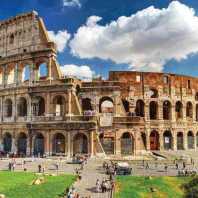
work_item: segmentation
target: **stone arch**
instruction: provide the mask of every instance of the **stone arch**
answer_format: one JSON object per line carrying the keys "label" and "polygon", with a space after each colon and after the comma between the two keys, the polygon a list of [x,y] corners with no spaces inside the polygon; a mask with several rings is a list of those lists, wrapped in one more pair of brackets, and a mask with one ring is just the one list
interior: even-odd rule
{"label": "stone arch", "polygon": [[178,132],[177,135],[177,150],[183,150],[184,148],[184,137],[183,132]]}
{"label": "stone arch", "polygon": [[82,101],[82,108],[83,112],[90,111],[94,110],[93,109],[91,102],[91,99],[89,98],[83,98]]}
{"label": "stone arch", "polygon": [[186,117],[189,118],[193,118],[193,106],[191,102],[187,102],[186,107]]}
{"label": "stone arch", "polygon": [[101,133],[99,137],[101,144],[106,154],[114,154],[114,149],[115,141],[114,137],[105,137],[104,133]]}
{"label": "stone arch", "polygon": [[39,64],[38,67],[38,76],[40,80],[42,80],[46,79],[46,78],[48,75],[48,66],[46,62],[43,62]]}
{"label": "stone arch", "polygon": [[141,99],[137,100],[136,105],[135,111],[136,115],[137,116],[144,117],[145,112],[144,114],[144,108],[145,104],[144,104],[143,100],[139,100]]}
{"label": "stone arch", "polygon": [[8,86],[9,84],[13,84],[15,81],[15,65],[9,65],[7,69],[7,82]]}
{"label": "stone arch", "polygon": [[158,103],[155,101],[151,101],[149,105],[149,109],[150,119],[152,120],[156,120],[158,117]]}
{"label": "stone arch", "polygon": [[7,98],[4,103],[4,108],[5,108],[4,112],[4,116],[7,117],[12,117],[13,110],[12,101],[10,98]]}
{"label": "stone arch", "polygon": [[132,155],[134,152],[134,139],[132,135],[128,132],[126,132],[122,134],[121,141],[121,154],[124,155]]}
{"label": "stone arch", "polygon": [[163,137],[164,149],[167,150],[173,149],[173,137],[171,131],[167,130],[163,133]]}
{"label": "stone arch", "polygon": [[65,113],[65,108],[66,102],[64,97],[60,95],[56,95],[58,96],[55,96],[53,100],[53,104],[54,114],[57,116],[64,116],[66,112]]}
{"label": "stone arch", "polygon": [[36,96],[32,98],[32,105],[33,115],[38,116],[44,116],[45,112],[45,99],[42,97],[40,96]]}
{"label": "stone arch", "polygon": [[22,82],[29,81],[30,79],[30,74],[31,76],[30,71],[30,65],[25,65],[22,70]]}
{"label": "stone arch", "polygon": [[99,112],[102,113],[113,113],[114,111],[114,106],[113,99],[107,96],[105,96],[101,98],[99,102]]}
{"label": "stone arch", "polygon": [[163,119],[166,120],[171,120],[171,105],[170,101],[167,100],[163,102]]}
{"label": "stone arch", "polygon": [[159,150],[159,144],[160,146],[159,141],[159,133],[155,130],[153,130],[150,134],[150,150]]}
{"label": "stone arch", "polygon": [[76,154],[88,154],[88,137],[83,133],[77,133],[73,138],[73,153]]}
{"label": "stone arch", "polygon": [[13,32],[11,35],[10,33],[9,40],[9,44],[14,44],[14,37],[15,39]]}
{"label": "stone arch", "polygon": [[182,119],[183,117],[183,105],[181,101],[177,101],[175,106],[176,118],[177,119]]}
{"label": "stone arch", "polygon": [[129,104],[128,100],[124,99],[122,99],[122,103],[124,107],[126,113],[130,112]]}
{"label": "stone arch", "polygon": [[34,147],[34,152],[33,150],[34,156],[43,156],[45,149],[44,150],[45,146],[44,148],[45,145],[44,144],[45,140],[44,142],[44,137],[42,133],[37,133],[34,138],[34,143],[33,141]]}
{"label": "stone arch", "polygon": [[194,149],[194,141],[195,143],[194,139],[194,135],[192,131],[188,131],[187,136],[187,141],[188,149]]}
{"label": "stone arch", "polygon": [[65,154],[65,136],[61,133],[56,133],[53,137],[53,154],[58,155],[56,154],[61,155]]}
{"label": "stone arch", "polygon": [[27,151],[27,135],[24,133],[20,133],[18,137],[17,144],[17,150],[19,155],[26,155]]}
{"label": "stone arch", "polygon": [[19,117],[22,117],[27,116],[27,102],[26,98],[22,97],[20,97],[18,101],[17,108],[17,113]]}
{"label": "stone arch", "polygon": [[3,146],[4,152],[8,153],[11,152],[12,148],[12,135],[10,133],[6,132],[3,137]]}

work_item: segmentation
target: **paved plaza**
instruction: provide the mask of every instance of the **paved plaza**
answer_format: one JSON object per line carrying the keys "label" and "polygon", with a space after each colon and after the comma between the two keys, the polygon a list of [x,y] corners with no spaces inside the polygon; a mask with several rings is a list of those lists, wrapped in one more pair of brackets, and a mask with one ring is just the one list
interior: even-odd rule
{"label": "paved plaza", "polygon": [[[110,192],[104,193],[96,193],[95,186],[97,178],[101,182],[104,178],[107,179],[109,178],[102,166],[104,161],[110,164],[110,159],[103,159],[95,157],[88,159],[88,163],[84,166],[84,168],[81,173],[82,179],[75,182],[74,186],[81,197],[101,198],[106,198],[110,197]],[[75,174],[76,168],[80,168],[80,164],[72,164],[68,163],[70,160],[63,158],[16,158],[16,164],[15,171],[23,171],[24,167],[24,161],[26,162],[25,167],[27,171],[34,172],[38,172],[38,165],[40,164],[46,173],[60,174],[63,173],[71,174]],[[127,161],[132,169],[132,175],[147,176],[174,176],[178,175],[178,171],[176,168],[175,161],[170,159],[162,160],[161,158],[153,160],[133,160]],[[186,170],[193,170],[198,171],[198,157],[196,153],[186,153],[186,159],[182,161],[183,160],[178,160],[179,170],[183,170],[183,163],[185,160]],[[0,163],[0,170],[8,170],[8,165],[12,159],[1,158]],[[190,159],[193,159],[194,163],[192,164]],[[58,172],[56,166],[58,163]],[[165,166],[167,166],[167,170],[165,170]],[[115,159],[114,162],[118,162]]]}

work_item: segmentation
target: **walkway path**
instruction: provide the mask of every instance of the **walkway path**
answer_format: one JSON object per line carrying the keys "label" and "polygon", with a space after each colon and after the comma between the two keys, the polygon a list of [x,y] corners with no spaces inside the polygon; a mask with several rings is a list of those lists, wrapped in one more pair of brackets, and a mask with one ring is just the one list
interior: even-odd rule
{"label": "walkway path", "polygon": [[110,192],[104,193],[98,193],[95,191],[95,187],[96,181],[98,178],[100,181],[101,182],[103,178],[107,178],[107,175],[105,175],[102,165],[103,161],[102,160],[94,159],[89,159],[87,166],[86,164],[82,173],[82,179],[74,184],[74,186],[81,197],[102,198],[110,198]]}

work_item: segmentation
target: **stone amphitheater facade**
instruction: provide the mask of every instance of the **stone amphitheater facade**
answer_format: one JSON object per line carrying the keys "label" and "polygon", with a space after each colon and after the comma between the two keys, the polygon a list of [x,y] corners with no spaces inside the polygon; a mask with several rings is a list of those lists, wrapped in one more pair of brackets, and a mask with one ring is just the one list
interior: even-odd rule
{"label": "stone amphitheater facade", "polygon": [[153,150],[196,150],[198,146],[198,78],[173,74],[162,73],[144,72],[110,71],[108,80],[94,79],[90,82],[85,82],[70,76],[63,76],[56,58],[56,45],[49,38],[47,31],[43,22],[36,12],[29,12],[0,22],[0,150],[1,154],[14,154],[19,156],[42,155],[63,155],[69,157],[77,153],[95,155],[102,153],[119,156],[136,155]]}

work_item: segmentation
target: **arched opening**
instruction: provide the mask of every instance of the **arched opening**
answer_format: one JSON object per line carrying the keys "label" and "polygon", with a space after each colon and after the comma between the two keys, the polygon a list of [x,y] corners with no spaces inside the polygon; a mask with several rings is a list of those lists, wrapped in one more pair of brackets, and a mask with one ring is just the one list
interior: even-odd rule
{"label": "arched opening", "polygon": [[80,88],[81,90],[80,85],[76,85],[76,95],[78,96],[80,92]]}
{"label": "arched opening", "polygon": [[11,34],[9,38],[9,42],[10,44],[14,44],[14,34]]}
{"label": "arched opening", "polygon": [[159,133],[158,132],[154,130],[154,131],[151,132],[150,137],[150,150],[159,150]]}
{"label": "arched opening", "polygon": [[54,135],[53,144],[53,154],[57,155],[58,153],[58,155],[65,154],[65,136],[63,134],[59,133],[58,133]]}
{"label": "arched opening", "polygon": [[149,109],[150,119],[152,120],[156,120],[158,116],[157,117],[158,111],[158,106],[157,102],[153,101],[151,101],[149,105]]}
{"label": "arched opening", "polygon": [[186,109],[186,117],[188,118],[192,118],[193,116],[193,107],[191,102],[187,102]]}
{"label": "arched opening", "polygon": [[198,104],[196,104],[196,121],[198,121]]}
{"label": "arched opening", "polygon": [[163,119],[166,120],[171,120],[171,103],[168,101],[164,101],[163,104]]}
{"label": "arched opening", "polygon": [[187,135],[187,139],[188,149],[194,149],[194,135],[192,131],[189,131]]}
{"label": "arched opening", "polygon": [[88,111],[92,111],[93,110],[91,102],[91,99],[89,98],[83,98],[82,101],[82,109],[84,113]]}
{"label": "arched opening", "polygon": [[129,103],[126,99],[122,99],[122,102],[126,113],[128,113],[130,111],[129,107]]}
{"label": "arched opening", "polygon": [[39,134],[36,134],[34,141],[34,152],[33,152],[35,156],[43,156],[44,152],[44,137],[41,133],[37,133]]}
{"label": "arched opening", "polygon": [[184,145],[183,134],[182,132],[178,132],[177,135],[177,150],[183,150],[184,149]]}
{"label": "arched opening", "polygon": [[23,97],[21,97],[21,99],[20,97],[17,105],[17,108],[18,116],[21,117],[27,116],[27,102],[25,98]]}
{"label": "arched opening", "polygon": [[114,154],[114,138],[112,137],[104,136],[103,132],[102,134],[100,134],[99,138],[102,146],[104,150],[105,154]]}
{"label": "arched opening", "polygon": [[79,133],[75,135],[73,139],[73,153],[76,154],[87,154],[88,152],[88,140],[86,135],[82,133]]}
{"label": "arched opening", "polygon": [[12,110],[13,112],[12,108],[13,110],[12,105],[12,100],[10,99],[6,99],[5,103],[4,104],[5,109],[4,114],[5,117],[12,117]]}
{"label": "arched opening", "polygon": [[8,153],[11,152],[12,146],[12,137],[10,133],[6,133],[4,136],[3,140],[3,144],[4,152]]}
{"label": "arched opening", "polygon": [[143,132],[141,132],[141,137],[145,151],[147,148],[146,134]]}
{"label": "arched opening", "polygon": [[183,106],[181,102],[179,101],[177,101],[175,107],[176,115],[176,119],[182,119],[183,117]]}
{"label": "arched opening", "polygon": [[53,101],[54,107],[54,112],[55,116],[64,116],[65,112],[65,100],[63,96],[56,96]]}
{"label": "arched opening", "polygon": [[44,116],[45,112],[45,102],[44,98],[40,96],[35,96],[37,97],[33,97],[32,100],[32,107],[33,115],[36,116]]}
{"label": "arched opening", "polygon": [[132,135],[129,133],[127,132],[123,134],[121,138],[121,154],[124,155],[129,155],[133,154],[134,150],[134,143]]}
{"label": "arched opening", "polygon": [[150,98],[158,98],[158,91],[156,89],[152,88],[151,87],[149,94],[150,94]]}
{"label": "arched opening", "polygon": [[18,153],[20,155],[26,155],[27,147],[27,137],[25,133],[20,133],[18,139],[17,145],[18,149],[17,147]]}
{"label": "arched opening", "polygon": [[173,137],[172,136],[171,131],[165,131],[163,135],[164,149],[167,150],[172,149],[173,143],[172,144],[173,140],[172,142]]}
{"label": "arched opening", "polygon": [[22,75],[22,82],[24,82],[30,80],[30,67],[31,66],[27,65],[23,68]]}
{"label": "arched opening", "polygon": [[109,97],[104,97],[100,99],[99,106],[99,112],[102,113],[113,113],[114,111],[114,107],[113,100]]}
{"label": "arched opening", "polygon": [[136,115],[137,116],[144,117],[144,102],[141,100],[137,100],[136,105],[135,111]]}
{"label": "arched opening", "polygon": [[9,84],[13,84],[15,79],[15,71],[14,67],[12,68],[10,68],[8,72],[7,81],[8,86]]}
{"label": "arched opening", "polygon": [[39,74],[39,79],[41,80],[46,78],[48,74],[48,68],[46,63],[43,63],[39,65],[39,72],[38,76]]}

